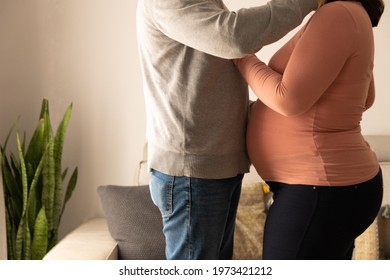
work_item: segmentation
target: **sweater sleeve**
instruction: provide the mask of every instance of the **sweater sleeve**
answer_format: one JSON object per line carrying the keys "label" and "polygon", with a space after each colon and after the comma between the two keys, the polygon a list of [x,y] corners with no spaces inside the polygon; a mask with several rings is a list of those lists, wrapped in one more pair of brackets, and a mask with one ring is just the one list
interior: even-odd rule
{"label": "sweater sleeve", "polygon": [[272,43],[281,38],[291,30],[300,24],[306,15],[316,8],[318,0],[273,0],[263,5],[251,8],[241,9],[234,12],[227,9],[221,1],[189,0],[185,1],[179,0],[170,0],[168,1],[152,1],[149,5],[156,25],[164,34],[172,39],[197,50],[216,56],[229,59],[240,57],[256,52],[265,45]]}
{"label": "sweater sleeve", "polygon": [[[329,8],[325,5],[315,13],[308,23],[303,32],[301,31],[295,36],[279,51],[280,55],[287,55],[284,59],[287,63],[283,72],[270,68],[263,62],[253,55],[244,58],[236,61],[237,66],[249,85],[260,100],[266,105],[275,111],[286,116],[298,115],[310,109],[335,79],[354,49],[354,39],[356,28],[352,19],[342,8],[335,6]],[[296,41],[293,50],[290,45],[292,41]]]}

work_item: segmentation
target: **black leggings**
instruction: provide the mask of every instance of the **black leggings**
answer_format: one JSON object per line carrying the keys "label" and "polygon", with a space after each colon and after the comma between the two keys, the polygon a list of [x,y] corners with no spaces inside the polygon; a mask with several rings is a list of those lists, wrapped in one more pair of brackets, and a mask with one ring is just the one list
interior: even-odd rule
{"label": "black leggings", "polygon": [[265,227],[263,247],[263,259],[284,260],[300,259],[309,260],[351,259],[354,246],[354,241],[374,220],[381,206],[383,193],[383,183],[381,169],[373,179],[360,184],[344,187],[317,187],[305,185],[291,185],[275,182],[267,182],[274,194],[274,201],[267,216]]}

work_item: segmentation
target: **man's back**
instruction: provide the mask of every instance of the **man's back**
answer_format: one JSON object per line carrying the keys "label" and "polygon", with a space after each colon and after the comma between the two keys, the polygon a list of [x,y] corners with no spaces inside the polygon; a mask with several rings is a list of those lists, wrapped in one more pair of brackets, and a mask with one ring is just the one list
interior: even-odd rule
{"label": "man's back", "polygon": [[[149,147],[149,166],[167,174],[215,179],[231,177],[248,171],[249,164],[245,148],[245,134],[249,101],[247,86],[232,62],[227,58],[233,58],[256,52],[264,45],[275,41],[301,22],[303,18],[313,7],[313,3],[302,4],[304,0],[297,0],[290,3],[297,6],[289,8],[271,4],[235,12],[230,12],[221,1],[182,1],[178,0],[164,1],[139,0],[137,23],[140,54],[144,77],[144,86],[147,114],[147,135]],[[282,17],[291,19],[291,23],[281,25]],[[297,3],[305,6],[302,10]]]}

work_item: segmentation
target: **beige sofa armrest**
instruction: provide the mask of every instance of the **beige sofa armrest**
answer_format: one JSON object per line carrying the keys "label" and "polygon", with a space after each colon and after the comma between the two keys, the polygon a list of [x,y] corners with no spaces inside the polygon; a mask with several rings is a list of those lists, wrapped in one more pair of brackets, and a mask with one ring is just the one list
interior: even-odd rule
{"label": "beige sofa armrest", "polygon": [[81,225],[62,239],[59,243],[50,250],[44,258],[44,260],[113,260],[118,259],[118,247],[116,242],[110,235],[105,218],[94,218]]}

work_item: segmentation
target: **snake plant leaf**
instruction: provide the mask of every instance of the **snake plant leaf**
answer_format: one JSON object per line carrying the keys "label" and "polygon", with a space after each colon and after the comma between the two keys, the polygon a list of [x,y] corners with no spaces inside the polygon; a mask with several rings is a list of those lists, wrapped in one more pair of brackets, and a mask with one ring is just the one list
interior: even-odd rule
{"label": "snake plant leaf", "polygon": [[64,168],[66,169],[62,172],[61,180],[62,178],[62,181],[64,181],[66,177],[68,172],[68,168]]}
{"label": "snake plant leaf", "polygon": [[65,207],[68,201],[69,201],[76,186],[77,181],[78,177],[78,168],[76,167],[73,172],[71,177],[68,183],[68,185],[67,187],[64,201],[61,213],[61,217],[65,209]]}
{"label": "snake plant leaf", "polygon": [[26,152],[25,157],[26,162],[31,163],[34,170],[38,165],[41,159],[44,152],[45,147],[43,145],[43,140],[45,133],[45,124],[44,119],[40,119],[31,139]]}
{"label": "snake plant leaf", "polygon": [[24,157],[21,145],[19,132],[17,132],[17,145],[19,156],[20,163],[21,167],[21,179],[22,183],[23,203],[23,212],[25,212],[27,207],[28,189],[27,173],[25,164]]}
{"label": "snake plant leaf", "polygon": [[[29,228],[27,210],[27,205],[29,193],[28,188],[28,184],[26,167],[24,158],[23,149],[20,140],[20,135],[17,131],[17,146],[21,168],[22,183],[23,193],[23,207],[22,218],[18,229],[16,242],[17,246],[17,251],[16,253],[18,258],[29,259],[30,257],[31,236]],[[24,239],[21,242],[20,239]]]}
{"label": "snake plant leaf", "polygon": [[57,154],[56,152],[57,160],[61,158],[62,157],[62,153],[64,142],[65,136],[71,116],[72,110],[73,105],[71,103],[66,110],[62,119],[57,129],[56,135],[55,138],[55,143]]}
{"label": "snake plant leaf", "polygon": [[29,193],[28,202],[26,213],[27,216],[28,226],[31,232],[34,228],[34,225],[35,219],[37,215],[38,208],[39,210],[40,205],[37,198],[38,195],[35,188],[31,189],[30,189]]}
{"label": "snake plant leaf", "polygon": [[[63,206],[63,191],[62,166],[61,162],[64,143],[65,136],[71,115],[72,109],[72,104],[70,104],[66,110],[62,119],[58,127],[54,140],[54,150],[55,172],[55,192],[53,211],[53,220],[54,228],[58,229],[61,217]],[[58,230],[54,230],[52,237],[53,238],[52,243],[49,244],[49,247],[53,246],[57,242],[58,234]]]}
{"label": "snake plant leaf", "polygon": [[18,223],[19,223],[22,213],[22,208],[23,202],[22,193],[17,181],[13,175],[8,159],[5,155],[5,152],[2,147],[1,162],[2,177],[4,184],[4,198],[8,197],[12,197],[12,200],[10,202],[12,206],[12,210],[16,210],[14,211],[11,212],[16,214],[16,218]]}
{"label": "snake plant leaf", "polygon": [[36,260],[42,260],[45,255],[47,251],[48,245],[48,222],[46,216],[44,207],[42,207],[39,212],[36,219],[33,234],[31,249],[32,254],[31,255],[31,259]]}
{"label": "snake plant leaf", "polygon": [[54,137],[49,112],[49,102],[45,98],[42,103],[39,121],[27,146],[25,132],[21,140],[21,135],[16,129],[17,156],[12,154],[6,155],[6,149],[11,133],[15,130],[12,126],[3,146],[0,146],[0,163],[4,192],[8,259],[42,259],[46,252],[57,243],[59,223],[66,204],[69,200],[76,185],[78,171],[75,169],[68,183],[65,195],[63,195],[63,183],[68,172],[67,168],[62,172],[61,159],[65,136],[72,109],[72,103],[67,109]]}
{"label": "snake plant leaf", "polygon": [[24,225],[24,247],[23,254],[24,252],[23,259],[26,260],[30,260],[31,258],[31,245],[32,241],[30,227],[29,229],[28,223],[28,219],[26,215],[26,221]]}
{"label": "snake plant leaf", "polygon": [[44,115],[46,114],[49,115],[49,102],[47,98],[43,98],[41,106],[41,109],[39,119],[44,119]]}
{"label": "snake plant leaf", "polygon": [[31,182],[28,201],[28,211],[30,227],[32,230],[34,227],[35,219],[39,213],[40,212],[36,212],[41,208],[40,198],[37,191],[37,187],[39,180],[44,164],[45,157],[49,149],[45,149],[45,152],[42,157],[38,164],[37,169],[36,167],[35,173]]}
{"label": "snake plant leaf", "polygon": [[9,211],[7,206],[10,204],[6,203],[10,201],[6,199],[5,202],[5,210],[6,224],[7,244],[7,255],[8,259],[13,260],[15,259],[15,248],[16,238],[15,240],[16,234],[16,228],[14,223],[14,219],[12,217],[12,211]]}
{"label": "snake plant leaf", "polygon": [[[72,108],[72,104],[70,104],[66,110],[62,119],[57,129],[57,131],[55,137],[55,152],[56,162],[61,163],[60,159],[62,158],[62,153],[64,144],[65,136],[69,122],[71,116]],[[61,174],[62,170],[61,171],[61,166],[60,164],[57,168],[59,173],[57,175]],[[61,176],[58,177],[61,178]]]}
{"label": "snake plant leaf", "polygon": [[53,134],[51,122],[49,113],[49,109],[48,100],[46,99],[44,99],[42,103],[41,113],[40,117],[40,121],[42,119],[44,123],[44,133],[43,146],[46,147],[49,141],[50,143],[51,139],[52,137],[53,139]]}
{"label": "snake plant leaf", "polygon": [[25,257],[25,253],[26,249],[28,246],[28,239],[27,232],[26,232],[28,228],[27,223],[26,215],[24,214],[18,226],[15,243],[15,259],[17,260],[21,260]]}
{"label": "snake plant leaf", "polygon": [[[15,155],[11,153],[10,158],[11,173],[10,173],[13,178],[12,178],[15,183],[15,186],[11,186],[15,189],[13,191],[14,195],[17,195],[23,203],[23,182],[21,178],[22,178],[22,170],[20,162],[19,158],[18,160]],[[21,205],[20,209],[22,210],[23,209],[22,204]]]}
{"label": "snake plant leaf", "polygon": [[10,138],[12,133],[14,130],[16,126],[16,122],[11,128],[8,133],[4,142],[4,145],[1,147],[5,150],[6,150],[8,142]]}
{"label": "snake plant leaf", "polygon": [[54,226],[53,209],[54,205],[55,187],[55,171],[54,152],[54,148],[53,137],[47,144],[43,165],[42,174],[42,204],[44,205],[48,221],[49,231],[53,229],[55,225]]}
{"label": "snake plant leaf", "polygon": [[54,212],[55,184],[55,171],[54,148],[54,141],[51,123],[49,115],[49,107],[47,99],[43,99],[42,104],[40,117],[43,121],[45,126],[43,141],[43,145],[48,149],[48,153],[46,154],[45,159],[44,166],[42,172],[42,202],[45,207],[46,214],[48,221],[49,231],[53,230],[55,226],[54,219]]}
{"label": "snake plant leaf", "polygon": [[[21,178],[21,165],[19,161],[14,154],[11,153],[10,158],[10,165],[12,169],[13,175],[16,178]],[[21,189],[21,180],[18,180],[19,183],[20,181],[20,191]]]}
{"label": "snake plant leaf", "polygon": [[26,131],[25,133],[24,131],[23,136],[21,143],[21,149],[24,156],[25,154],[25,149],[26,135]]}
{"label": "snake plant leaf", "polygon": [[16,233],[15,246],[15,256],[14,256],[16,260],[21,260],[22,258],[22,254],[24,239],[24,219],[23,216],[19,225]]}

